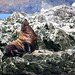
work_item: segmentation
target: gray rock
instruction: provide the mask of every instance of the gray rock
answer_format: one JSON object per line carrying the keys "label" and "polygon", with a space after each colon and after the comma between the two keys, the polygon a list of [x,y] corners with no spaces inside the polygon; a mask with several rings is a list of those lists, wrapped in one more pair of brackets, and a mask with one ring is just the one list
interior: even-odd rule
{"label": "gray rock", "polygon": [[0,64],[2,61],[3,54],[1,50],[0,51]]}

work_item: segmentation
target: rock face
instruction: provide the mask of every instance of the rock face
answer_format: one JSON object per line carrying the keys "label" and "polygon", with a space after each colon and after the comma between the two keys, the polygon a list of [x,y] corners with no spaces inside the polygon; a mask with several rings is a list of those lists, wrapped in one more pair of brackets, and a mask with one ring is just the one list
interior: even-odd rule
{"label": "rock face", "polygon": [[[0,57],[2,61],[1,60],[0,69],[0,74],[18,74],[35,75],[75,75],[75,56],[75,12],[74,7],[65,6],[66,5],[62,6],[58,6],[47,10],[41,10],[40,12],[30,15],[25,14],[27,13],[21,12],[23,13],[15,12],[8,18],[4,20],[0,20],[0,50],[1,55]],[[38,42],[39,48],[38,52],[37,50],[32,54],[25,54],[23,57],[3,57],[3,54],[5,53],[5,45],[10,43],[18,38],[18,35],[20,31],[21,25],[24,19],[27,19],[29,23],[34,30],[38,37]],[[2,60],[2,56],[3,58],[3,60]]]}

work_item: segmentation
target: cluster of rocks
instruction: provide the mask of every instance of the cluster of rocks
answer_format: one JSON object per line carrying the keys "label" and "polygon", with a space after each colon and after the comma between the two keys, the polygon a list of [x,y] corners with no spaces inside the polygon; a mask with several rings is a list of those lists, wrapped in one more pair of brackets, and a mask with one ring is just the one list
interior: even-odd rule
{"label": "cluster of rocks", "polygon": [[[4,20],[0,20],[0,74],[18,74],[35,75],[74,75],[75,73],[75,66],[74,68],[75,62],[75,43],[75,11],[73,7],[71,7],[63,5],[64,6],[59,6],[45,10],[41,10],[40,12],[29,15],[23,12],[19,13],[20,12],[15,12],[8,18]],[[4,57],[3,61],[2,58],[5,52],[5,45],[8,44],[13,41],[17,39],[19,34],[20,28],[21,30],[21,25],[24,19],[27,19],[30,25],[34,30],[37,35],[38,39],[39,50],[38,51],[36,50],[34,54],[26,54],[22,57]]]}

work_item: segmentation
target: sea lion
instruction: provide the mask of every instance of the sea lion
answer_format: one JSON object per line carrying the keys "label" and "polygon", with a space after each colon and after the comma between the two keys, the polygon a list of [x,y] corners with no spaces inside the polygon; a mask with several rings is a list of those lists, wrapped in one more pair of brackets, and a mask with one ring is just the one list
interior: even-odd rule
{"label": "sea lion", "polygon": [[30,26],[27,20],[25,19],[22,24],[20,32],[19,37],[16,41],[14,41],[8,45],[7,45],[5,49],[6,49],[6,54],[9,55],[15,56],[17,54],[22,55],[26,53],[30,53],[37,49],[38,49],[37,40],[37,36],[34,31]]}

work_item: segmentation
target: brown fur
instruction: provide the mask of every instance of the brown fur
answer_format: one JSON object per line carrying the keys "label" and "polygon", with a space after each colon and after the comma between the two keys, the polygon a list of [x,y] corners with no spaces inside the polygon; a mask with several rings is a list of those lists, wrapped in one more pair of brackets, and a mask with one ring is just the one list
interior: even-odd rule
{"label": "brown fur", "polygon": [[23,40],[27,43],[29,43],[35,47],[36,47],[37,41],[37,36],[33,30],[29,25],[28,21],[26,20],[25,19],[22,25],[20,33],[19,38]]}
{"label": "brown fur", "polygon": [[7,45],[6,48],[6,53],[9,54],[13,55],[14,57],[14,53],[22,54],[26,53],[27,49],[26,51],[26,44],[30,44],[32,48],[32,53],[36,48],[37,50],[37,37],[35,33],[31,27],[30,26],[27,20],[25,19],[21,27],[20,34],[19,33],[19,38],[15,41],[11,43],[9,44],[11,45]]}

